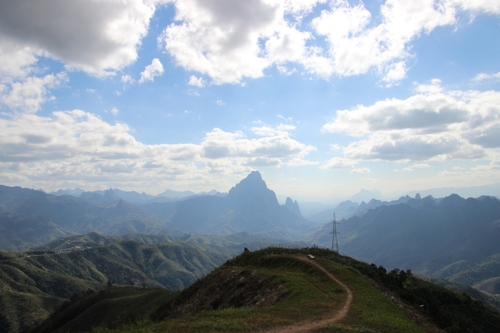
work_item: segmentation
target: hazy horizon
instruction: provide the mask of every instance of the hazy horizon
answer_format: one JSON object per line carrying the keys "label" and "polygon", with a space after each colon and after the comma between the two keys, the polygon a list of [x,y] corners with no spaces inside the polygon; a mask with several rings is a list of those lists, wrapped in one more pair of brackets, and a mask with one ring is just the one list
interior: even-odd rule
{"label": "hazy horizon", "polygon": [[387,197],[434,188],[454,188],[500,184],[500,5],[496,1],[432,0],[418,2],[389,0],[367,2],[340,0],[305,0],[205,1],[193,0],[27,1],[5,0],[0,3],[0,169],[0,184],[49,190],[80,187],[89,190],[111,188],[155,194],[168,189],[200,192],[214,190],[226,192],[253,170],[259,170],[267,183],[279,196],[330,201],[355,195],[362,189],[377,189]]}
{"label": "hazy horizon", "polygon": [[[313,197],[303,197],[296,195],[277,192],[266,183],[269,189],[275,192],[280,204],[284,204],[287,197],[291,198],[298,201],[303,204],[317,203],[327,205],[335,205],[343,201],[352,200],[355,196],[362,199],[355,201],[361,204],[361,200],[367,202],[372,199],[383,200],[395,200],[403,196],[415,197],[417,193],[423,197],[430,195],[436,198],[442,198],[453,194],[457,194],[465,198],[471,197],[476,198],[483,195],[487,195],[500,197],[500,184],[495,184],[483,186],[461,187],[435,188],[410,190],[399,193],[384,193],[378,189],[360,189],[356,193],[346,196],[336,196],[331,198]],[[156,196],[166,191],[180,192],[192,192],[196,194],[204,194],[215,191],[226,195],[228,191],[221,191],[215,188],[210,191],[195,192],[188,189],[184,190],[164,189],[155,194],[142,191],[126,191],[131,192],[144,193],[152,196]],[[110,189],[115,190],[124,190],[119,188],[104,187],[99,189],[71,188],[62,188],[55,191],[48,191],[41,189],[43,192],[54,194],[59,190],[64,191],[81,190],[86,192],[105,191]]]}

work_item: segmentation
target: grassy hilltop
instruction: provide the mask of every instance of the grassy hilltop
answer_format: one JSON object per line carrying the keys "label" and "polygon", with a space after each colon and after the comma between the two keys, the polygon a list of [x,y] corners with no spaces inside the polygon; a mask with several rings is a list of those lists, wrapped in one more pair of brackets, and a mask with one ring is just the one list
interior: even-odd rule
{"label": "grassy hilltop", "polygon": [[[221,266],[183,291],[174,293],[162,289],[114,288],[92,293],[64,305],[38,328],[35,332],[190,332],[291,332],[296,331],[327,332],[497,332],[500,325],[500,314],[465,295],[452,292],[447,289],[414,277],[410,271],[395,270],[388,272],[382,267],[366,264],[324,249],[298,249],[268,248],[263,250],[244,253]],[[308,259],[307,254],[313,254],[316,259]]]}

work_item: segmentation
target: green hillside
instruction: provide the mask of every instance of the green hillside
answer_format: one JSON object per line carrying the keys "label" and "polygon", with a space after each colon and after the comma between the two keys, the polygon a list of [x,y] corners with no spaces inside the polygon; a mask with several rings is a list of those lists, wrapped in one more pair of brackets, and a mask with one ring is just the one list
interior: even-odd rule
{"label": "green hillside", "polygon": [[[229,258],[228,252],[213,251],[208,247],[196,246],[180,242],[172,242],[156,244],[144,244],[139,242],[122,240],[106,245],[87,248],[76,247],[68,250],[23,252],[23,253],[0,252],[0,326],[3,332],[23,332],[36,323],[46,318],[53,309],[72,297],[86,293],[91,290],[100,290],[106,288],[108,281],[115,285],[131,285],[181,290],[207,274]],[[80,240],[90,238],[95,235],[80,236]]]}
{"label": "green hillside", "polygon": [[[256,234],[245,232],[223,235],[211,235],[185,234],[181,236],[176,236],[165,234],[153,235],[137,234],[137,233],[118,236],[107,236],[93,232],[88,234],[59,238],[43,245],[33,248],[33,250],[51,251],[70,250],[78,247],[83,248],[104,246],[125,241],[131,241],[143,244],[153,245],[163,243],[182,243],[200,248],[204,251],[222,253],[233,256],[239,254],[246,247],[250,249],[260,249],[276,243],[283,243],[267,234]],[[296,242],[284,242],[285,244],[297,246],[302,246],[306,243]]]}
{"label": "green hillside", "polygon": [[[37,332],[89,331],[89,327],[78,325],[85,318],[94,318],[94,312],[99,311],[101,318],[123,318],[119,321],[92,321],[93,332],[289,332],[297,331],[328,332],[497,332],[500,325],[500,315],[467,296],[454,293],[447,289],[414,277],[410,271],[395,270],[388,272],[382,267],[363,263],[327,250],[317,249],[301,249],[268,248],[254,252],[246,252],[228,262],[180,293],[167,296],[162,300],[152,297],[150,302],[140,303],[133,315],[127,309],[131,297],[142,297],[138,288],[128,288],[131,292],[117,291],[115,297],[109,289],[95,302],[96,296],[92,294],[80,298],[53,315],[52,319],[45,322]],[[308,258],[306,254],[313,254],[315,259]],[[116,308],[124,310],[118,314]]]}
{"label": "green hillside", "polygon": [[71,302],[67,301],[60,306],[57,313],[52,314],[45,323],[36,328],[36,331],[46,333],[52,332],[55,326],[58,331],[65,332],[90,331],[95,326],[99,325],[113,328],[120,327],[125,324],[135,323],[147,319],[147,317],[152,315],[151,311],[160,305],[178,295],[165,289],[132,287],[113,287],[96,292],[91,292],[79,299]]}

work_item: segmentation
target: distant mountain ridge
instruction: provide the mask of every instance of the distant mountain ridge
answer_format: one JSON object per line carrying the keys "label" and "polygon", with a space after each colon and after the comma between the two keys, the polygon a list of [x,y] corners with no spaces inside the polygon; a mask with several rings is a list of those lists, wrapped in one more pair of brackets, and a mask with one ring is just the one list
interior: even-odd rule
{"label": "distant mountain ridge", "polygon": [[192,191],[177,191],[168,189],[161,193],[154,195],[146,194],[145,192],[139,193],[135,191],[125,191],[118,189],[113,189],[90,191],[85,191],[79,188],[72,189],[60,190],[49,193],[57,196],[68,195],[85,199],[98,204],[110,204],[115,203],[120,200],[124,200],[134,204],[141,204],[155,202],[168,202],[181,200],[198,196],[205,196],[209,195],[218,196],[225,196],[225,194],[214,190],[207,192],[196,193]]}
{"label": "distant mountain ridge", "polygon": [[[232,188],[225,197],[219,197],[209,196],[193,198],[179,202],[176,210],[169,218],[171,227],[188,232],[193,232],[215,234],[226,234],[245,231],[254,233],[267,232],[272,232],[276,235],[280,234],[284,235],[296,233],[296,240],[304,232],[312,230],[310,224],[301,215],[297,215],[297,211],[294,206],[291,211],[286,205],[280,205],[274,192],[268,189],[259,172],[254,171]],[[168,203],[162,205],[168,208]]]}
{"label": "distant mountain ridge", "polygon": [[[407,203],[411,205],[418,205],[420,201],[414,201],[413,199],[421,200],[422,199],[419,193],[416,193],[414,198],[407,195],[403,196],[396,200],[388,201],[384,201],[377,199],[372,199],[367,202],[363,201],[360,203],[349,200],[341,202],[334,208],[316,213],[308,217],[312,220],[318,222],[325,222],[332,219],[333,214],[335,213],[337,220],[347,219],[356,216],[361,216],[370,210],[383,206],[391,206],[403,203]],[[431,196],[426,196],[423,200],[429,201],[437,203],[442,199],[440,198],[436,199]]]}
{"label": "distant mountain ridge", "polygon": [[294,201],[289,197],[286,198],[285,207],[289,210],[295,215],[299,217],[302,217],[302,214],[299,206],[297,201],[296,200]]}
{"label": "distant mountain ridge", "polygon": [[[283,206],[278,202],[275,192],[268,188],[260,173],[255,171],[239,182],[225,195],[196,196],[173,201],[163,200],[130,202],[123,198],[128,192],[110,189],[101,193],[85,192],[79,197],[65,195],[57,196],[38,191],[14,187],[0,186],[0,250],[21,251],[35,247],[36,251],[51,252],[50,256],[30,256],[25,253],[0,253],[0,260],[26,260],[25,266],[3,265],[2,278],[9,287],[9,302],[20,299],[32,310],[40,309],[41,304],[59,304],[73,289],[81,293],[102,286],[103,281],[111,278],[121,284],[127,281],[147,281],[153,286],[179,289],[197,278],[203,267],[213,267],[210,260],[203,259],[203,254],[223,261],[230,255],[241,252],[245,247],[252,249],[272,244],[331,247],[333,212],[339,222],[340,252],[390,269],[399,268],[432,277],[450,279],[494,294],[500,289],[500,201],[493,197],[484,196],[466,199],[456,195],[440,198],[419,195],[402,197],[392,201],[371,200],[360,204],[347,200],[325,214],[324,225],[312,224],[303,217],[298,203],[288,196]],[[65,294],[49,294],[33,284],[35,273],[51,282],[40,286],[45,288],[61,286]],[[20,309],[8,308],[12,312],[23,313]],[[372,269],[388,273],[384,267]],[[66,269],[64,278],[58,274]],[[55,275],[47,274],[52,270]]]}
{"label": "distant mountain ridge", "polygon": [[[429,276],[449,279],[459,282],[480,287],[484,281],[489,280],[488,288],[495,291],[497,280],[493,280],[500,276],[500,200],[487,196],[465,199],[455,194],[441,199],[435,199],[430,196],[423,198],[417,194],[415,198],[405,197],[390,203],[373,200],[367,204],[358,206],[358,211],[362,208],[362,214],[342,220],[338,227],[340,248],[342,252],[369,262],[373,262],[391,268],[411,269],[415,272]],[[324,225],[322,229],[311,235],[308,240],[328,247],[331,243],[331,222]]]}
{"label": "distant mountain ridge", "polygon": [[[143,204],[134,204],[122,198],[131,193],[112,189],[101,192],[84,192],[78,197],[67,195],[56,196],[35,190],[0,185],[0,240],[0,250],[22,251],[60,237],[95,232],[107,235],[121,235],[133,233],[182,235],[186,233],[230,234],[244,232],[261,233],[274,238],[287,241],[300,239],[304,233],[312,231],[312,226],[300,213],[298,203],[291,200],[285,205],[280,205],[274,192],[270,190],[258,172],[252,172],[224,196],[214,192],[209,195],[186,198],[176,201],[144,201],[148,195],[135,193],[134,197]],[[136,195],[142,196],[143,200],[138,200]]]}
{"label": "distant mountain ridge", "polygon": [[191,235],[214,235],[224,236],[245,234],[252,237],[272,239],[275,244],[293,241],[330,248],[333,214],[340,223],[338,227],[340,251],[349,255],[389,267],[409,269],[421,274],[439,278],[445,278],[489,291],[500,290],[500,205],[498,199],[486,196],[465,199],[457,195],[451,195],[445,198],[423,197],[417,193],[414,197],[405,196],[393,201],[372,200],[360,204],[350,201],[343,202],[334,209],[318,215],[319,225],[311,222],[303,217],[298,203],[291,198],[287,198],[284,205],[279,204],[275,193],[269,188],[259,172],[255,171],[239,182],[224,196],[198,196],[170,202],[147,202],[140,204],[133,204],[119,197],[116,190],[105,191],[101,194],[90,193],[88,198],[69,196],[55,196],[39,191],[12,187],[0,186],[0,250],[22,251],[59,238],[94,232],[114,236],[135,233],[159,236],[164,234],[177,236],[181,238]]}

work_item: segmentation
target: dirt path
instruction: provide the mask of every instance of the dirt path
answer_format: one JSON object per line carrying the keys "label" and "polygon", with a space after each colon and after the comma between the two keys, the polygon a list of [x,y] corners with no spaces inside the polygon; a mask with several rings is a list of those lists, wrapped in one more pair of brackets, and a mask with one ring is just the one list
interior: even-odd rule
{"label": "dirt path", "polygon": [[47,257],[65,254],[76,251],[84,251],[87,249],[72,248],[67,249],[54,251],[50,253],[33,254],[27,255],[21,257],[17,257],[6,259],[0,259],[0,262],[2,262],[18,260],[35,257],[40,257],[47,256]]}
{"label": "dirt path", "polygon": [[337,322],[343,319],[347,314],[350,308],[353,298],[352,292],[343,282],[338,279],[328,271],[315,261],[307,258],[292,256],[288,257],[302,262],[303,262],[316,268],[321,271],[333,281],[340,285],[340,286],[346,290],[347,294],[347,298],[341,310],[337,312],[333,313],[331,318],[302,323],[276,328],[272,330],[268,331],[268,333],[285,333],[307,332],[311,330],[315,329]]}

